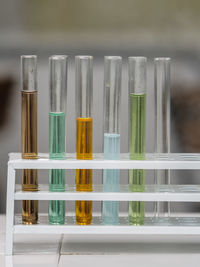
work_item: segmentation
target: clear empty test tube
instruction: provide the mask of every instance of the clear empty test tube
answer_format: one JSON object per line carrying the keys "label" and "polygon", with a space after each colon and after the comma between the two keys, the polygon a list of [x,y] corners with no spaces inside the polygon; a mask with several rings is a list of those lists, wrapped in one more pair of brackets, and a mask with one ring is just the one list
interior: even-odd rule
{"label": "clear empty test tube", "polygon": [[[130,120],[130,124],[129,128],[130,134],[129,140],[130,158],[132,160],[145,160],[145,149],[146,133],[145,129],[146,119],[146,69],[147,59],[144,57],[129,57],[129,98]],[[145,203],[141,201],[129,201],[129,223],[132,225],[140,225],[144,224],[145,214]],[[145,171],[141,169],[130,169],[129,172],[129,190],[132,192],[143,192],[145,189]]]}
{"label": "clear empty test tube", "polygon": [[[37,56],[33,55],[26,55],[21,57],[21,95],[22,99],[21,106],[21,127],[22,149],[22,159],[37,159],[38,155],[37,146]],[[36,224],[38,219],[38,200],[22,200],[22,222],[25,224]],[[22,171],[22,191],[38,191],[38,179],[37,170],[33,169],[26,169]]]}
{"label": "clear empty test tube", "polygon": [[[56,55],[49,58],[50,87],[50,101],[49,124],[49,158],[57,160],[65,159],[66,147],[66,136],[65,131],[66,127],[65,123],[66,119],[66,107],[67,85],[67,56],[63,55]],[[65,224],[65,201],[51,200],[49,203],[49,224]],[[49,190],[55,192],[60,192],[65,191],[65,169],[53,169],[49,171]]]}
{"label": "clear empty test tube", "polygon": [[[93,126],[92,113],[93,91],[93,56],[76,56],[75,61],[75,71],[76,93],[76,110],[77,114],[76,123],[76,158],[78,159],[85,160],[92,159]],[[76,220],[77,224],[84,225],[89,225],[92,221],[92,201],[76,201]],[[92,169],[76,169],[76,191],[92,191]]]}
{"label": "clear empty test tube", "polygon": [[[170,62],[170,58],[154,58],[154,70],[155,102],[155,153],[170,153]],[[159,219],[168,217],[170,212],[170,202],[155,202],[155,217]],[[170,184],[170,170],[155,170],[155,185],[159,186],[162,185],[166,185]]]}
{"label": "clear empty test tube", "polygon": [[[121,69],[122,62],[122,58],[118,56],[106,56],[104,59],[104,159],[113,160],[120,159],[120,118],[119,120],[120,112],[120,107],[121,85],[121,75],[122,67]],[[118,215],[119,210],[119,206],[118,201],[103,201],[102,212],[102,216],[103,224],[109,224],[113,225],[118,224],[119,220]],[[120,170],[108,169],[103,170],[103,192],[118,192],[119,190]]]}

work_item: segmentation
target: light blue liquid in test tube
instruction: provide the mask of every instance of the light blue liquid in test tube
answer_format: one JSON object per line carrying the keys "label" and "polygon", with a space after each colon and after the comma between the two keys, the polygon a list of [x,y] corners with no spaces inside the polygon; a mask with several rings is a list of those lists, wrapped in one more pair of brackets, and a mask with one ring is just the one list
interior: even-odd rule
{"label": "light blue liquid in test tube", "polygon": [[[105,133],[104,136],[104,159],[115,160],[120,159],[120,134],[113,134]],[[107,169],[103,170],[103,191],[106,192],[118,192],[119,190],[120,170],[114,169]],[[103,201],[103,212],[102,216],[104,225],[105,224],[118,224],[119,218],[118,220],[118,216],[119,206],[118,201]]]}
{"label": "light blue liquid in test tube", "polygon": [[[106,56],[104,59],[104,159],[109,160],[120,160],[120,123],[119,119],[120,111],[121,81],[121,72],[122,58],[118,56]],[[103,201],[102,208],[102,218],[103,224],[110,225],[115,225],[119,223],[119,201]],[[118,192],[120,187],[120,169],[104,169],[103,172],[103,192]]]}

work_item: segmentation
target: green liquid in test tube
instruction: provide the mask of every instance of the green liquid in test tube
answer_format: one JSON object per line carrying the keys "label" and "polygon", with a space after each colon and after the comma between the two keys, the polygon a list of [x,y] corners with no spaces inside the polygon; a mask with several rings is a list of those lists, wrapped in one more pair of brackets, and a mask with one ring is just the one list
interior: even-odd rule
{"label": "green liquid in test tube", "polygon": [[[145,127],[146,123],[146,58],[142,57],[129,57],[129,88],[130,122],[130,137],[129,144],[130,160],[145,160],[145,147],[146,131]],[[143,225],[145,218],[145,203],[142,201],[129,201],[129,223],[132,225]],[[141,169],[130,169],[129,172],[129,188],[130,192],[145,192],[145,170]]]}
{"label": "green liquid in test tube", "polygon": [[[65,147],[65,127],[66,129],[65,120],[66,92],[67,86],[67,56],[52,56],[49,61],[50,63],[50,101],[49,124],[49,158],[57,160],[65,159],[66,148]],[[55,200],[51,200],[49,203],[49,224],[65,224],[65,201]],[[65,169],[53,169],[49,171],[49,190],[53,192],[60,192],[65,191]]]}

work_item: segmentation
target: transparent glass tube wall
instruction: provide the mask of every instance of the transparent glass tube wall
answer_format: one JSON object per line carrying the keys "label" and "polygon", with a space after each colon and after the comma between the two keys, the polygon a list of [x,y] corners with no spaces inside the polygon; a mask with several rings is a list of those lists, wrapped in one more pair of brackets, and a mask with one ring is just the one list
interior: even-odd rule
{"label": "transparent glass tube wall", "polygon": [[[155,153],[170,153],[170,58],[155,58],[154,61],[155,97],[155,119],[156,117],[155,123],[156,123],[155,127],[156,131],[155,138]],[[158,185],[166,184],[170,184],[170,170],[155,170],[155,184]],[[170,202],[155,202],[155,217],[163,217],[166,215],[168,216],[170,212]]]}
{"label": "transparent glass tube wall", "polygon": [[[66,106],[67,84],[67,56],[63,55],[50,56],[49,61],[50,83],[50,101],[49,124],[49,155],[50,159],[55,159],[57,160],[65,158],[66,148],[66,136],[65,131],[66,127],[65,123],[66,119]],[[64,224],[65,220],[65,201],[59,201],[49,201],[49,224]],[[49,173],[49,190],[57,192],[65,191],[65,170],[61,169],[52,169]]]}
{"label": "transparent glass tube wall", "polygon": [[[146,133],[145,129],[146,119],[146,63],[147,61],[145,57],[129,57],[129,107],[130,113],[129,138],[130,160],[144,160],[145,156],[146,146],[145,147],[146,139]],[[129,223],[133,225],[140,225],[144,224],[145,212],[145,206],[144,202],[140,201],[129,201]],[[132,192],[141,192],[145,190],[145,170],[129,170],[129,190]]]}
{"label": "transparent glass tube wall", "polygon": [[[76,125],[76,157],[81,160],[92,159],[92,149],[93,125],[92,114],[93,92],[93,56],[76,56],[75,61],[75,71],[76,93],[76,110],[77,114]],[[85,225],[90,224],[92,220],[92,201],[76,201],[76,221],[78,224]],[[76,172],[76,191],[92,191],[92,169],[85,169],[79,170],[79,168]]]}
{"label": "transparent glass tube wall", "polygon": [[[22,99],[21,106],[21,124],[22,158],[25,159],[37,159],[37,103],[37,57],[34,55],[28,55],[24,56],[21,56],[21,95]],[[25,224],[36,224],[38,219],[38,201],[34,200],[22,200],[22,222]],[[28,169],[22,170],[22,191],[38,191],[38,183],[37,170],[33,169]]]}
{"label": "transparent glass tube wall", "polygon": [[[119,119],[120,111],[121,82],[121,70],[122,58],[118,56],[106,56],[104,59],[104,159],[108,159],[113,160],[120,159],[120,117]],[[103,170],[103,190],[106,192],[118,192],[119,188],[120,170],[110,169],[112,170]],[[118,201],[103,201],[102,214],[103,224],[118,224]]]}

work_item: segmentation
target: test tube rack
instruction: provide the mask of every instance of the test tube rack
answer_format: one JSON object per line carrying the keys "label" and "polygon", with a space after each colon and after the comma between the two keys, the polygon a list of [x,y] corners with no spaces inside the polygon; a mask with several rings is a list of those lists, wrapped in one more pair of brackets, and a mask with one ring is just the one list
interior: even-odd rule
{"label": "test tube rack", "polygon": [[169,224],[156,224],[153,217],[146,217],[144,225],[138,226],[129,225],[128,218],[120,218],[119,225],[102,225],[100,218],[93,218],[93,224],[84,226],[76,225],[75,220],[71,217],[67,217],[65,225],[49,225],[47,219],[43,221],[40,215],[38,224],[32,225],[24,225],[19,218],[14,213],[14,207],[15,201],[28,200],[69,200],[116,201],[141,201],[150,202],[154,201],[181,202],[200,202],[200,185],[164,185],[159,187],[156,185],[147,185],[145,192],[129,192],[128,186],[121,184],[119,192],[103,192],[102,186],[94,186],[92,192],[76,192],[75,189],[69,188],[64,192],[49,192],[48,185],[40,185],[38,192],[25,192],[21,190],[21,185],[16,185],[16,170],[21,169],[144,169],[195,170],[200,170],[200,154],[146,154],[146,160],[129,160],[129,154],[121,154],[120,160],[104,160],[102,154],[94,154],[93,160],[77,160],[74,154],[66,154],[66,160],[55,160],[49,159],[48,154],[39,154],[39,158],[35,160],[27,160],[21,158],[21,153],[11,153],[9,156],[8,166],[7,195],[6,220],[6,255],[13,255],[13,246],[14,234],[78,234],[89,235],[94,234],[133,235],[200,235],[200,217],[189,217],[189,220],[179,217],[171,217]]}

